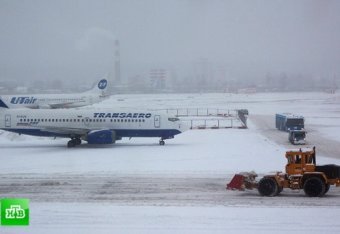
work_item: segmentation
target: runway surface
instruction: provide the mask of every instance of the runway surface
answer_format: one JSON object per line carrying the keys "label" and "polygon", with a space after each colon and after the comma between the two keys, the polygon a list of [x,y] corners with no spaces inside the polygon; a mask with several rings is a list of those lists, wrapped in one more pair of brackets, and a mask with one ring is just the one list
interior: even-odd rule
{"label": "runway surface", "polygon": [[305,196],[303,191],[284,189],[282,193],[276,197],[263,197],[258,194],[257,190],[239,191],[225,191],[225,184],[230,181],[233,175],[227,175],[226,177],[181,175],[171,177],[163,175],[130,175],[98,174],[88,174],[22,174],[0,175],[0,189],[2,197],[16,197],[20,194],[21,197],[27,197],[33,202],[76,202],[107,203],[119,205],[141,205],[164,206],[250,206],[280,207],[331,206],[340,206],[340,194],[337,188],[333,186],[324,198],[310,198]]}
{"label": "runway surface", "polygon": [[331,158],[340,159],[340,142],[333,140],[328,137],[327,138],[320,134],[316,129],[320,128],[320,126],[313,124],[308,124],[306,130],[307,131],[306,138],[306,145],[292,145],[288,140],[288,132],[281,131],[277,130],[274,126],[275,126],[274,117],[271,115],[250,115],[250,120],[255,124],[258,129],[259,133],[278,144],[283,146],[288,149],[297,149],[303,147],[309,147],[311,148],[315,146],[318,154]]}

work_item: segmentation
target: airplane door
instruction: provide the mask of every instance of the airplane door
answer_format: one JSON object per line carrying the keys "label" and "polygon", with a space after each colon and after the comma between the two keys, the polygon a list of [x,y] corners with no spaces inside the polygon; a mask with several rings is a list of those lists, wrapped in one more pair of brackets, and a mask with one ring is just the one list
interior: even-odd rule
{"label": "airplane door", "polygon": [[154,124],[155,128],[159,128],[160,126],[160,115],[155,115],[154,118]]}
{"label": "airplane door", "polygon": [[11,115],[7,115],[9,114],[5,115],[5,127],[11,127]]}
{"label": "airplane door", "polygon": [[90,123],[90,119],[91,118],[87,117],[83,119],[83,122],[86,127],[89,127]]}

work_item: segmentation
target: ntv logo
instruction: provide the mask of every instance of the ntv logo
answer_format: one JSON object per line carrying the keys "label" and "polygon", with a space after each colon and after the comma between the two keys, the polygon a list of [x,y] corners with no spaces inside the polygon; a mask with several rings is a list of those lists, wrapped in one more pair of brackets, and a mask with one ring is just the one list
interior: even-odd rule
{"label": "ntv logo", "polygon": [[19,199],[15,198],[15,199],[6,198],[1,200],[1,225],[9,225],[13,226],[16,225],[29,225],[29,200],[27,199]]}
{"label": "ntv logo", "polygon": [[5,209],[6,214],[5,217],[7,219],[21,219],[25,218],[25,210],[22,209],[20,205],[11,205],[9,209]]}
{"label": "ntv logo", "polygon": [[107,85],[107,80],[106,79],[102,79],[98,84],[98,88],[101,89],[105,89]]}

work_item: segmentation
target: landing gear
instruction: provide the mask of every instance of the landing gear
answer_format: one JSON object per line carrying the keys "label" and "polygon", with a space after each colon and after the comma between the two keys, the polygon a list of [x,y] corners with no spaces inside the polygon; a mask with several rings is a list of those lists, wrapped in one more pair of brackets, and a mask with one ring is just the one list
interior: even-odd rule
{"label": "landing gear", "polygon": [[75,140],[76,145],[80,145],[81,144],[81,140],[82,139],[78,138],[73,139]]}
{"label": "landing gear", "polygon": [[81,139],[79,138],[72,138],[69,142],[68,140],[67,147],[70,148],[77,146],[75,145],[80,145],[81,143]]}
{"label": "landing gear", "polygon": [[165,146],[165,141],[164,140],[168,139],[172,139],[175,137],[171,135],[169,136],[162,136],[160,140],[159,141],[159,145],[163,146],[164,144]]}
{"label": "landing gear", "polygon": [[68,140],[67,147],[70,148],[77,146],[76,145],[74,140],[70,140],[69,142]]}

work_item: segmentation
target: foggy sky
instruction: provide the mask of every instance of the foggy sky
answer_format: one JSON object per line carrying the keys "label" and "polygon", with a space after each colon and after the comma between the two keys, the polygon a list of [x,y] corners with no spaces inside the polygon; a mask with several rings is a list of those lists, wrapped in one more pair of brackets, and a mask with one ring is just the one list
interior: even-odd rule
{"label": "foggy sky", "polygon": [[82,0],[78,1],[70,0],[0,0],[0,80],[17,79],[29,80],[56,79],[94,80],[108,72],[112,72],[114,68],[114,40],[119,39],[121,47],[121,66],[122,80],[152,68],[176,68],[180,80],[196,60],[204,58],[211,62],[225,66],[240,80],[244,76],[261,77],[267,72],[297,72],[315,74],[340,74],[340,1],[322,0],[240,0],[236,1],[202,0]]}

